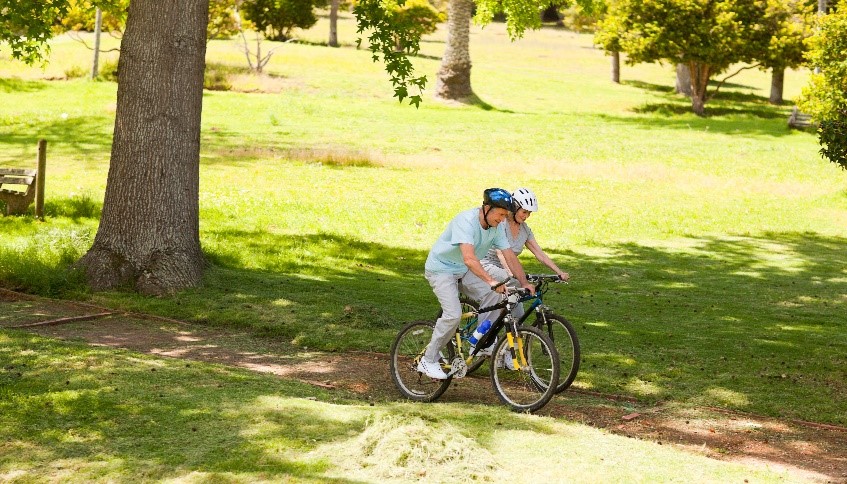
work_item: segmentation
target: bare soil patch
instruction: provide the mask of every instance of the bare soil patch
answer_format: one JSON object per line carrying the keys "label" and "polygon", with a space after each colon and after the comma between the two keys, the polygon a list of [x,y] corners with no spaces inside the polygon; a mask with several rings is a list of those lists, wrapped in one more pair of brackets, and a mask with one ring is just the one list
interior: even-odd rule
{"label": "bare soil patch", "polygon": [[[827,482],[847,482],[847,429],[835,426],[749,415],[716,408],[693,408],[672,403],[652,407],[627,397],[604,395],[572,389],[556,397],[541,413],[597,427],[622,436],[653,441],[661,445],[672,445],[713,458],[784,469],[799,479]],[[112,315],[93,320],[60,325],[26,328],[35,333],[52,337],[84,341],[90,344],[129,349],[159,356],[218,363],[271,374],[357,395],[366,401],[395,401],[398,396],[388,372],[388,355],[360,352],[332,353],[315,352],[244,332],[224,330],[136,315]],[[0,291],[0,328],[11,326],[11,322],[32,321],[98,311],[68,303],[45,300],[21,300]],[[454,383],[441,399],[447,401],[500,405],[491,387],[486,365],[477,373]]]}

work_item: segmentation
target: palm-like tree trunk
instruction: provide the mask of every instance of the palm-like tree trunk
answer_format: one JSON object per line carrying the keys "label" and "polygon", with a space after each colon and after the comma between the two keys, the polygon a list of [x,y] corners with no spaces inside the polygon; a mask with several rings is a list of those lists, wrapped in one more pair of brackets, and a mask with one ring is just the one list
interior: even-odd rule
{"label": "palm-like tree trunk", "polygon": [[199,244],[199,154],[208,0],[134,0],[130,3],[125,33],[121,43],[116,116],[111,157],[102,215],[93,246],[79,262],[92,288],[101,290],[128,285],[145,294],[162,294],[197,285],[203,273],[204,261]]}
{"label": "palm-like tree trunk", "polygon": [[437,98],[448,100],[457,100],[469,97],[473,94],[470,81],[471,65],[469,50],[469,35],[473,4],[472,0],[450,0],[448,7],[448,27],[447,46],[437,76],[435,94]]}

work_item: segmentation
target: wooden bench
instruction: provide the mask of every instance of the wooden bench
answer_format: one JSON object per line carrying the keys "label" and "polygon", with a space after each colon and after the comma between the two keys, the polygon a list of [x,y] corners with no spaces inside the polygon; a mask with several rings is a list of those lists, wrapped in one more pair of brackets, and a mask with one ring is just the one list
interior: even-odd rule
{"label": "wooden bench", "polygon": [[35,200],[35,213],[36,217],[43,220],[44,196],[44,179],[46,164],[46,141],[42,139],[38,143],[38,169],[0,168],[0,199],[5,205],[5,215],[20,214],[25,214],[30,204]]}
{"label": "wooden bench", "polygon": [[0,168],[0,198],[5,204],[5,215],[18,214],[24,214],[29,206],[35,201],[36,191],[37,170],[25,169],[20,169]]}
{"label": "wooden bench", "polygon": [[798,129],[807,129],[813,127],[813,124],[811,120],[811,115],[800,112],[797,106],[794,106],[791,114],[788,119],[788,124],[789,128]]}

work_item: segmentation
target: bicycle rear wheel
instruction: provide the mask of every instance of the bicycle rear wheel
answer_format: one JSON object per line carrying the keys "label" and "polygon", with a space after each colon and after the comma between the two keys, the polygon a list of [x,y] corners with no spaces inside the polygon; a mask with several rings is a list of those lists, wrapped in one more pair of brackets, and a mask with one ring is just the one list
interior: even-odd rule
{"label": "bicycle rear wheel", "polygon": [[557,386],[556,393],[560,393],[569,387],[573,382],[579,370],[581,355],[580,344],[575,330],[570,322],[564,317],[545,311],[537,315],[534,326],[545,332],[553,341],[558,353],[560,365],[559,380]]}
{"label": "bicycle rear wheel", "polygon": [[[476,312],[478,308],[478,304],[463,294],[460,297],[461,309],[463,316],[459,324],[457,331],[464,331],[463,337],[468,335],[466,334],[472,333],[478,324],[478,315]],[[480,368],[486,360],[488,356],[477,355],[472,360],[467,369],[466,376]],[[470,343],[464,338],[462,338],[462,353],[466,359],[469,354],[470,350]],[[436,319],[440,318],[443,312],[440,310],[437,315]],[[464,314],[473,313],[473,315],[465,318]]]}
{"label": "bicycle rear wheel", "polygon": [[[497,343],[491,363],[491,376],[494,389],[501,401],[515,411],[524,412],[534,412],[546,405],[555,393],[559,370],[559,361],[554,344],[546,334],[536,328],[521,326],[517,329],[519,340],[515,342],[515,353],[519,352],[518,341],[523,351],[526,364],[518,369],[510,369],[510,364],[502,358],[512,359],[512,353],[506,336]],[[523,365],[520,356],[516,354],[519,364]]]}
{"label": "bicycle rear wheel", "polygon": [[[427,321],[418,321],[407,324],[399,333],[391,346],[390,372],[395,385],[403,396],[411,400],[427,402],[434,401],[444,393],[451,383],[452,376],[444,380],[436,380],[428,377],[417,370],[418,363],[423,356],[427,346],[430,342],[435,324]],[[446,374],[450,372],[449,364],[452,360],[455,353],[453,345],[449,343],[442,351],[442,365]]]}

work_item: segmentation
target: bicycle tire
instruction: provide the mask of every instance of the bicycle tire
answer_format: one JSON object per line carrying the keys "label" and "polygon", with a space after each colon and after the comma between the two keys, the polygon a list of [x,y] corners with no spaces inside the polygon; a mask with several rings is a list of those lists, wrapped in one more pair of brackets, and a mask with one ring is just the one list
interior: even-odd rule
{"label": "bicycle tire", "polygon": [[570,387],[576,377],[579,370],[581,358],[581,349],[577,334],[572,324],[565,317],[546,311],[537,315],[533,326],[545,332],[553,341],[558,353],[560,364],[559,381],[557,386],[556,393],[560,393]]}
{"label": "bicycle tire", "polygon": [[[431,339],[435,323],[427,321],[416,321],[408,324],[399,332],[391,347],[390,372],[395,385],[404,397],[412,401],[430,402],[436,400],[444,393],[451,383],[452,375],[444,380],[434,380],[417,371],[417,365]],[[448,344],[442,351],[443,357],[448,363],[452,361],[455,352],[452,344]],[[450,369],[445,367],[445,372],[449,373]]]}
{"label": "bicycle tire", "polygon": [[501,355],[505,354],[511,357],[511,352],[508,345],[508,338],[502,338],[496,345],[490,365],[491,377],[495,392],[500,400],[514,411],[521,412],[534,412],[545,406],[555,394],[559,371],[559,361],[554,344],[547,334],[536,328],[521,325],[517,330],[523,345],[523,350],[527,365],[519,370],[511,370],[499,361]]}
{"label": "bicycle tire", "polygon": [[[461,294],[460,299],[462,314],[473,311],[475,313],[478,309],[478,304],[463,294]],[[480,368],[485,362],[488,357],[477,355],[472,360],[467,369],[466,375],[468,375]],[[467,359],[470,349],[470,343],[466,340],[462,338],[462,353]],[[468,324],[468,320],[462,319],[459,324],[458,328],[463,328]],[[443,313],[443,310],[439,310],[436,319],[440,318]]]}

